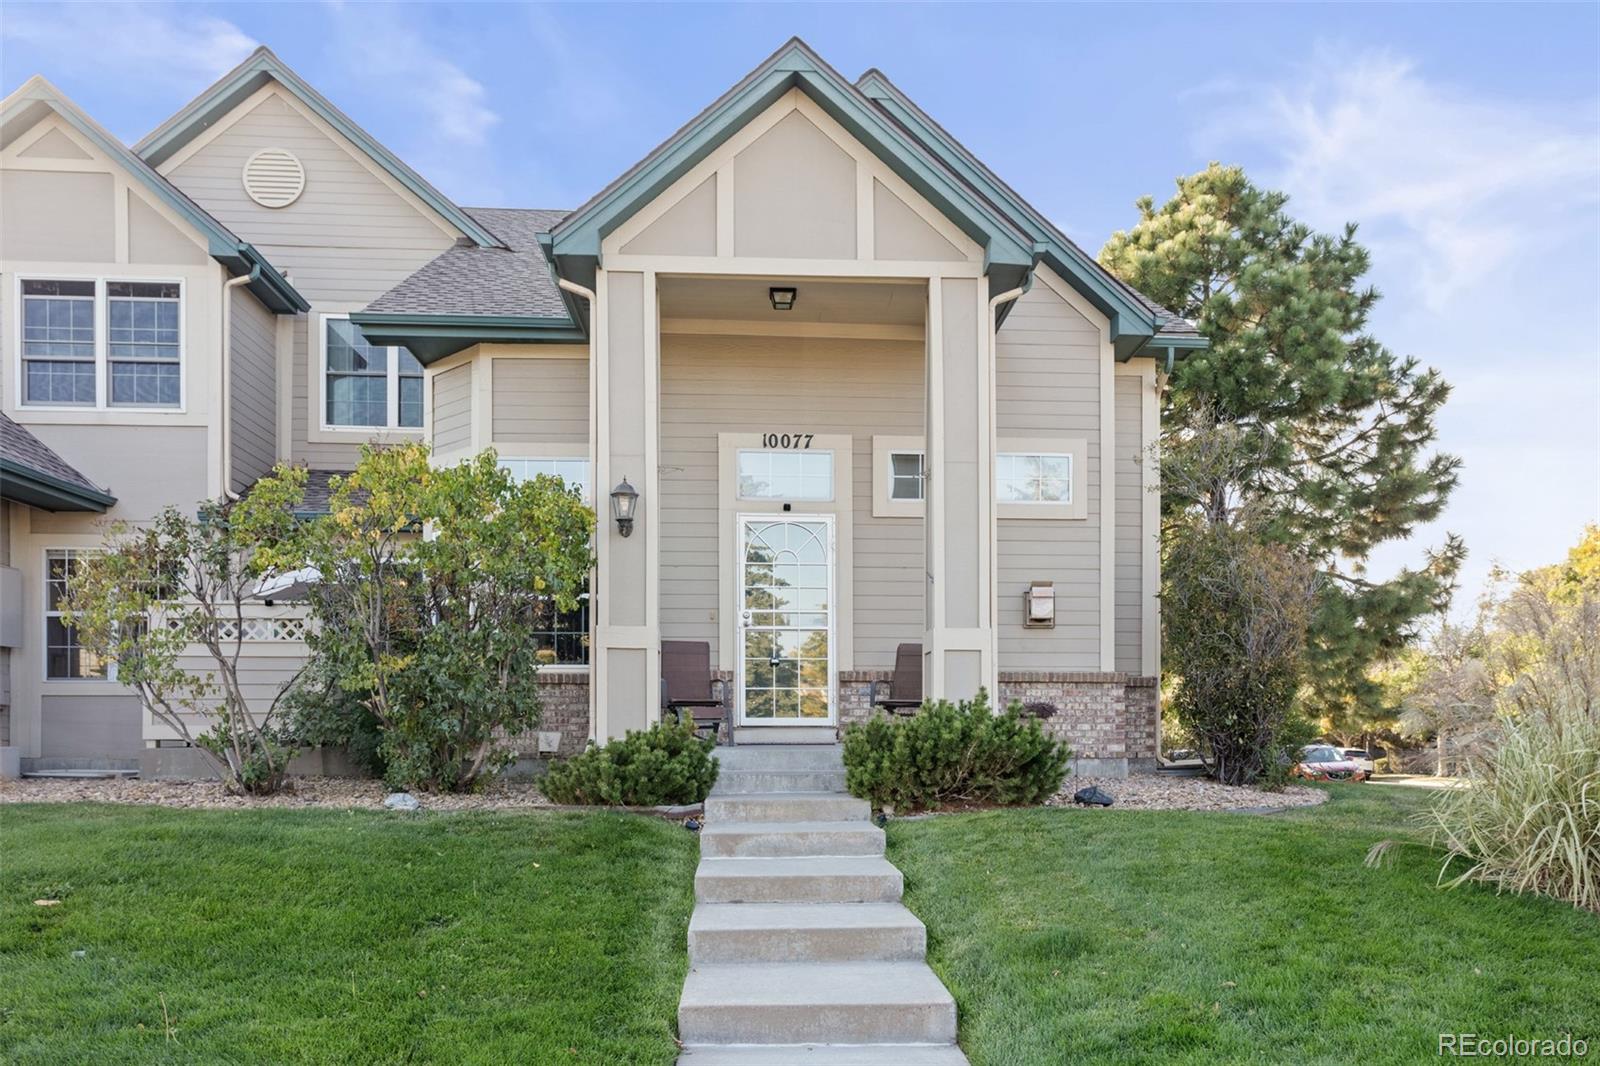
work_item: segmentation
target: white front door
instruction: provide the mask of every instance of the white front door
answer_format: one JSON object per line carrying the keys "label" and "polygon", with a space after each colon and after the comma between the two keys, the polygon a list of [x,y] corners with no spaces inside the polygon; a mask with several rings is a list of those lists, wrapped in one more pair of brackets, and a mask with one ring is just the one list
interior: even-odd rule
{"label": "white front door", "polygon": [[836,723],[833,645],[834,565],[834,523],[832,515],[743,515],[739,516],[738,646],[741,650],[736,676],[740,725],[823,725]]}

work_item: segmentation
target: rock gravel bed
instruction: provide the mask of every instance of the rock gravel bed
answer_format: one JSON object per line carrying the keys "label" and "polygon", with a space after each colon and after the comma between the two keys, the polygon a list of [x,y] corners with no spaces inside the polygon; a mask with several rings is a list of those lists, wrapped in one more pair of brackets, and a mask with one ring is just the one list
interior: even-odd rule
{"label": "rock gravel bed", "polygon": [[[319,808],[380,810],[390,790],[377,781],[307,777],[291,779],[291,788],[274,796],[256,798],[230,795],[215,781],[147,781],[135,779],[25,779],[18,781],[0,781],[0,804],[97,802],[202,809]],[[502,782],[479,794],[418,795],[422,809],[440,811],[528,809],[552,806],[531,783]]]}
{"label": "rock gravel bed", "polygon": [[1114,809],[1145,810],[1252,811],[1319,805],[1327,800],[1327,792],[1294,784],[1279,792],[1270,792],[1255,788],[1223,785],[1205,778],[1140,775],[1126,778],[1068,777],[1061,791],[1046,803],[1051,806],[1074,807],[1072,796],[1081,789],[1095,785],[1114,798]]}

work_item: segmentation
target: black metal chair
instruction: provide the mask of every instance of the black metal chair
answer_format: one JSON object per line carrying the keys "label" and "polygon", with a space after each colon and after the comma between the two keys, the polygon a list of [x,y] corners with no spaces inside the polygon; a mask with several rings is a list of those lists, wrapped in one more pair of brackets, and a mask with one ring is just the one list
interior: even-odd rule
{"label": "black metal chair", "polygon": [[922,704],[923,678],[923,656],[921,643],[903,643],[897,646],[894,670],[890,681],[880,697],[881,681],[873,681],[869,687],[869,702],[873,708],[881,707],[896,715],[909,716],[915,714]]}
{"label": "black metal chair", "polygon": [[[710,662],[710,645],[706,642],[684,641],[663,641],[661,647],[661,704],[663,713],[679,718],[686,712],[692,716],[697,733],[703,734],[709,730],[711,736],[717,737],[728,717],[725,682],[713,675]],[[723,690],[717,694],[718,685]]]}

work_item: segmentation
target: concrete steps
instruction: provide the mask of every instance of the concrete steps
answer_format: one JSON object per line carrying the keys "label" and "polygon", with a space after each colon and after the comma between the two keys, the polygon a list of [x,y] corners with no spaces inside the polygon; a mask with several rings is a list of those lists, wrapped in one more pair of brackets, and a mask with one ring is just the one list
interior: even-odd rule
{"label": "concrete steps", "polygon": [[925,926],[899,902],[874,903],[762,904],[704,904],[696,908],[688,930],[690,963],[786,962],[921,961],[925,956],[926,936]]}
{"label": "concrete steps", "polygon": [[814,745],[826,747],[836,746],[838,738],[838,728],[832,725],[820,726],[734,726],[734,746],[791,745]]}
{"label": "concrete steps", "polygon": [[788,793],[726,794],[714,790],[705,802],[705,813],[708,823],[731,822],[778,822],[867,821],[871,812],[867,801],[842,793],[795,792]]}
{"label": "concrete steps", "polygon": [[691,966],[679,1007],[680,1066],[786,1066],[803,1062],[820,1066],[964,1066],[966,1059],[955,1046],[956,1014],[953,999],[925,963],[926,929],[901,903],[903,876],[884,856],[885,833],[869,821],[869,804],[844,793],[842,755],[837,745],[742,745],[716,751],[721,764],[718,781],[707,801],[695,887],[697,901],[688,934]]}
{"label": "concrete steps", "polygon": [[956,1031],[955,1001],[930,969],[921,962],[856,963],[755,963],[693,966],[685,982],[679,1010],[679,1037],[687,1044],[777,1043],[792,1044],[835,1042],[908,1044],[954,1042]]}
{"label": "concrete steps", "polygon": [[701,833],[701,852],[704,857],[782,857],[883,855],[885,848],[885,835],[882,829],[866,821],[735,822],[710,822]]}
{"label": "concrete steps", "polygon": [[741,858],[702,858],[695,879],[696,901],[711,903],[802,903],[897,902],[901,897],[904,882],[900,871],[881,857],[851,856],[839,857]]}
{"label": "concrete steps", "polygon": [[947,1045],[815,1045],[755,1045],[687,1046],[677,1061],[686,1066],[967,1066],[968,1060],[956,1047]]}

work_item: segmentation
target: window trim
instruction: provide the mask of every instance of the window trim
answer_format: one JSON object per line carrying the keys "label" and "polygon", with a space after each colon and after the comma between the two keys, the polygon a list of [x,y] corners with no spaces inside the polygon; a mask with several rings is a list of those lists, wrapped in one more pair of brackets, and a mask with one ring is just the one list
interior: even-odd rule
{"label": "window trim", "polygon": [[328,323],[333,320],[349,320],[355,309],[340,311],[327,310],[314,311],[309,320],[316,332],[316,375],[307,392],[314,409],[314,416],[308,423],[319,434],[325,434],[324,440],[346,440],[354,434],[364,439],[392,437],[398,439],[422,438],[428,429],[429,415],[429,396],[427,366],[419,378],[423,383],[423,422],[415,427],[398,426],[399,408],[399,361],[392,353],[404,347],[397,345],[373,346],[391,349],[386,378],[386,424],[382,426],[359,426],[330,424],[327,419]]}
{"label": "window trim", "polygon": [[[13,276],[13,358],[14,400],[10,404],[16,411],[112,414],[131,413],[165,415],[187,415],[189,367],[187,337],[189,288],[185,278],[167,275],[142,276],[117,272],[91,275],[71,272],[30,271]],[[23,333],[26,315],[23,288],[28,281],[85,281],[94,283],[95,402],[91,404],[36,403],[28,401],[26,389],[26,359],[23,353]],[[175,285],[178,289],[178,361],[179,399],[176,405],[152,404],[114,404],[110,402],[109,309],[108,285],[113,282]]]}
{"label": "window trim", "polygon": [[996,471],[996,516],[1001,519],[1055,519],[1082,520],[1088,517],[1088,498],[1087,483],[1088,451],[1086,438],[1001,438],[996,442],[995,459],[996,465],[1001,455],[1034,455],[1067,457],[1071,466],[1068,487],[1069,498],[1065,501],[1007,501],[998,499],[998,475]]}
{"label": "window trim", "polygon": [[115,684],[117,680],[117,664],[115,659],[108,659],[106,666],[106,673],[104,677],[90,676],[56,677],[49,675],[50,660],[49,623],[51,619],[60,617],[60,611],[52,609],[50,602],[50,565],[53,554],[63,553],[69,557],[74,557],[92,554],[102,549],[57,545],[44,547],[42,555],[40,617],[41,646],[40,681],[47,685],[61,684],[74,686]]}

